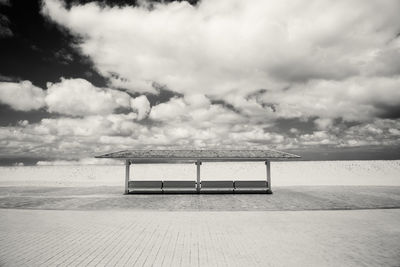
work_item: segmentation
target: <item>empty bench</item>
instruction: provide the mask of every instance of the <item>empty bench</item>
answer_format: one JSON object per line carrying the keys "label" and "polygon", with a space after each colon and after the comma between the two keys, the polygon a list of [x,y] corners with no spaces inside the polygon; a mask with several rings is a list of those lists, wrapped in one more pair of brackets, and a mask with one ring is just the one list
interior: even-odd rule
{"label": "empty bench", "polygon": [[[199,192],[210,193],[249,193],[264,192],[268,194],[269,190],[267,181],[260,180],[246,181],[210,181],[204,180],[200,182]],[[194,181],[143,181],[140,180],[136,181],[129,181],[128,187],[130,192],[135,193],[192,193],[197,191],[196,182]]]}
{"label": "empty bench", "polygon": [[234,191],[238,193],[245,193],[260,192],[264,192],[269,193],[269,191],[268,182],[263,180],[254,180],[250,181],[235,181],[234,184]]}
{"label": "empty bench", "polygon": [[147,193],[162,193],[162,189],[163,183],[162,181],[142,181],[138,180],[140,181],[129,181],[128,186],[128,187],[131,192],[142,193],[140,192]]}
{"label": "empty bench", "polygon": [[196,181],[147,181],[137,180],[135,181],[129,181],[128,186],[129,192],[136,193],[158,193],[179,192],[181,193],[188,192],[192,193],[196,191]]}
{"label": "empty bench", "polygon": [[162,189],[164,193],[186,193],[191,193],[196,192],[196,182],[194,181],[175,181],[169,180],[171,181],[163,181],[163,185]]}
{"label": "empty bench", "polygon": [[234,182],[232,181],[212,181],[202,180],[200,184],[201,184],[200,192],[201,190],[201,192],[220,193],[233,192],[234,190]]}

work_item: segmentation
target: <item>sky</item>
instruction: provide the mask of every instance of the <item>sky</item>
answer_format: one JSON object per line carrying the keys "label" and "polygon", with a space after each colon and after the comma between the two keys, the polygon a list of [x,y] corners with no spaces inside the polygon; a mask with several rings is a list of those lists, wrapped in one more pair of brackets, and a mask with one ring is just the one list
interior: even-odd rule
{"label": "sky", "polygon": [[22,164],[29,165],[41,161],[86,161],[95,155],[127,149],[275,149],[301,155],[305,160],[400,159],[400,8],[400,0],[272,0],[134,1],[66,1],[62,0],[24,1],[0,0],[0,165]]}

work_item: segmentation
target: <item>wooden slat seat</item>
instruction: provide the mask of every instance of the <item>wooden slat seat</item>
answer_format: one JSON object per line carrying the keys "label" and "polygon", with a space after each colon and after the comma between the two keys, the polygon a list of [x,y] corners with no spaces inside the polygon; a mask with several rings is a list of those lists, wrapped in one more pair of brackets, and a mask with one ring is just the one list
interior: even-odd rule
{"label": "wooden slat seat", "polygon": [[234,182],[232,181],[212,181],[202,180],[201,183],[201,191],[206,192],[212,192],[216,191],[225,192],[227,191],[232,192],[234,189]]}

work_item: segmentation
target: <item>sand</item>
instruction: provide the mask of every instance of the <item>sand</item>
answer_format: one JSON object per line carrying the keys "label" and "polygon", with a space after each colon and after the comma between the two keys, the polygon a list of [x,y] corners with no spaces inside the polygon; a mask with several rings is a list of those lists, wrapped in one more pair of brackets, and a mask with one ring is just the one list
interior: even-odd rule
{"label": "sand", "polygon": [[[272,182],[274,186],[290,186],[329,185],[353,185],[400,186],[400,160],[393,161],[317,161],[289,162],[271,162]],[[63,187],[68,186],[76,187],[91,186],[119,186],[124,184],[124,166],[82,165],[84,166],[37,166],[15,167],[0,167],[0,186],[48,186],[52,187],[57,186]],[[254,162],[232,163],[227,163],[204,163],[201,167],[201,176],[203,180],[227,179],[244,180],[265,179],[265,163]],[[131,167],[132,179],[154,180],[194,180],[196,176],[195,164],[142,164]]]}

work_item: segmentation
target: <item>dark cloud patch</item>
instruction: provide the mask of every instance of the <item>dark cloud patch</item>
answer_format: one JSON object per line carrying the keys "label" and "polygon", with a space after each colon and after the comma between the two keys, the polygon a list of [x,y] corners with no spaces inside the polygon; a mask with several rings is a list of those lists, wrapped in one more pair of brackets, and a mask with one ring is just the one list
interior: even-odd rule
{"label": "dark cloud patch", "polygon": [[[158,104],[167,102],[171,99],[175,97],[179,97],[177,98],[183,97],[183,94],[178,93],[171,90],[166,86],[155,83],[153,83],[153,88],[155,88],[157,92],[156,94],[145,94],[151,105],[152,106],[158,105]],[[136,96],[138,95],[133,95]]]}
{"label": "dark cloud patch", "polygon": [[221,105],[223,107],[236,113],[239,114],[241,113],[239,109],[235,108],[236,107],[231,104],[221,99],[211,99],[211,104],[214,105]]}
{"label": "dark cloud patch", "polygon": [[28,157],[10,157],[4,158],[0,157],[0,166],[12,166],[17,165],[21,163],[23,163],[24,166],[35,166],[39,160],[40,161],[49,160],[48,158]]}
{"label": "dark cloud patch", "polygon": [[13,35],[13,33],[9,27],[10,22],[7,16],[4,15],[0,13],[0,38],[5,38],[12,37]]}
{"label": "dark cloud patch", "polygon": [[[316,129],[314,122],[315,117],[314,117],[304,120],[305,119],[293,118],[287,119],[281,118],[276,120],[274,125],[273,127],[264,129],[267,131],[271,131],[271,130],[278,133],[283,133],[291,135],[296,135],[296,134],[300,133],[305,134],[309,134],[313,133]],[[291,131],[291,129],[295,129],[298,130],[298,133],[295,131]]]}
{"label": "dark cloud patch", "polygon": [[358,70],[347,65],[343,65],[340,69],[334,66],[330,66],[328,62],[325,63],[323,67],[321,67],[321,62],[310,62],[307,58],[303,58],[298,61],[292,59],[288,62],[283,61],[279,64],[272,66],[269,73],[274,76],[274,77],[283,81],[287,81],[297,83],[303,83],[312,80],[316,79],[337,80],[341,80],[358,74]]}
{"label": "dark cloud patch", "polygon": [[0,72],[0,82],[18,82],[22,80],[18,77],[14,77],[2,75]]}
{"label": "dark cloud patch", "polygon": [[35,123],[39,122],[44,118],[57,118],[61,116],[58,114],[51,113],[47,112],[44,108],[37,110],[33,110],[28,112],[22,111],[17,111],[13,109],[7,105],[3,104],[0,104],[0,126],[14,126],[16,125],[21,121],[27,120],[30,123]]}
{"label": "dark cloud patch", "polygon": [[376,107],[381,111],[378,115],[380,118],[393,119],[399,119],[400,117],[400,106],[394,105],[385,105],[381,104]]}
{"label": "dark cloud patch", "polygon": [[[90,59],[80,53],[74,46],[77,42],[76,37],[61,29],[53,23],[43,17],[39,12],[41,7],[40,1],[14,1],[8,6],[1,6],[1,11],[9,22],[9,28],[14,33],[12,37],[3,39],[0,43],[0,56],[2,63],[0,66],[0,73],[5,76],[14,77],[20,77],[24,80],[29,80],[34,84],[44,89],[47,82],[57,82],[61,77],[70,78],[86,78],[92,83],[97,86],[106,86],[107,80],[96,72]],[[89,78],[86,74],[89,70],[91,74]]]}
{"label": "dark cloud patch", "polygon": [[170,99],[175,98],[179,98],[183,97],[183,94],[175,92],[169,89],[168,87],[154,82],[151,86],[155,89],[156,93],[144,93],[132,92],[123,88],[119,88],[119,90],[126,92],[127,94],[133,98],[135,98],[142,95],[145,95],[150,103],[151,107],[162,103],[168,102]]}
{"label": "dark cloud patch", "polygon": [[252,99],[253,98],[257,99],[261,96],[267,93],[269,91],[266,89],[260,89],[252,93],[248,94],[246,98],[248,99]]}
{"label": "dark cloud patch", "polygon": [[355,121],[351,121],[345,120],[342,118],[334,118],[333,121],[332,125],[343,129],[348,128],[355,126],[361,125],[362,123],[363,122]]}
{"label": "dark cloud patch", "polygon": [[[74,5],[80,4],[95,3],[102,7],[117,7],[134,6],[143,5],[143,1],[139,0],[66,0],[66,8],[70,8]],[[176,1],[177,2],[182,2],[182,1],[190,3],[191,5],[195,5],[200,1],[198,0],[148,0],[147,2],[149,10],[150,9],[151,9],[153,4],[158,3],[167,3]]]}

